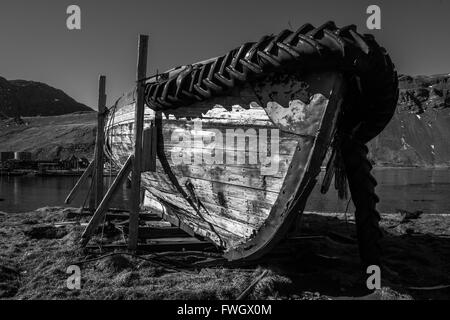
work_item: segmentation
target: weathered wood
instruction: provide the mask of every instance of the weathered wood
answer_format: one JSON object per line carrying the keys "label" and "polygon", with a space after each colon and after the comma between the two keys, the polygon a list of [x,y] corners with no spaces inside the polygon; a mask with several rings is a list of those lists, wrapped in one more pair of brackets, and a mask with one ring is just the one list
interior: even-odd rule
{"label": "weathered wood", "polygon": [[[207,166],[209,165],[170,166],[172,170],[180,179],[180,183],[184,185],[185,180],[190,180],[196,187],[196,192],[200,197],[203,204],[210,210],[209,215],[220,221],[229,219],[228,227],[235,226],[241,236],[251,234],[267,217],[270,209],[276,199],[289,165],[292,155],[295,151],[298,143],[298,136],[290,134],[286,135],[282,133],[280,137],[281,142],[280,149],[284,154],[278,156],[283,160],[279,163],[281,171],[271,176],[261,176],[261,169],[259,165],[242,164],[244,165],[231,164]],[[179,193],[167,176],[164,169],[158,161],[156,173],[143,173],[143,181],[157,187],[158,195],[175,205],[180,206],[194,218],[198,220],[198,215]],[[220,117],[235,119],[236,124],[242,125],[246,123],[245,131],[249,128],[263,129],[267,130],[267,127],[252,125],[249,121],[255,113],[256,109],[261,111],[257,117],[267,123],[271,122],[263,108],[253,108],[253,112],[246,113],[245,109],[238,107],[234,107],[231,113],[222,108],[217,108],[217,118],[210,118],[221,122],[215,123],[210,123],[203,129],[220,128],[224,134],[227,129],[235,129],[232,124],[224,122]],[[165,120],[163,128],[164,144],[165,150],[170,150],[174,145],[171,140],[170,134],[172,130],[182,129],[188,134],[195,133],[195,128],[192,121],[182,120],[178,122],[171,120]],[[119,143],[124,153],[132,139],[127,124],[121,124],[121,133],[114,142]],[[240,148],[234,148],[236,152],[244,151],[247,159],[249,152]],[[121,123],[129,123],[122,111]],[[224,230],[211,221],[221,235]],[[252,230],[240,225],[245,221]],[[133,109],[128,107],[127,114],[131,114]],[[225,196],[227,204],[223,205],[223,195]],[[197,149],[192,147],[190,150],[195,153]],[[170,160],[170,151],[165,154]],[[222,193],[217,193],[217,190],[222,190]],[[248,215],[243,214],[243,208]],[[245,148],[248,149],[248,142]],[[205,232],[210,233],[211,229]],[[247,135],[252,138],[252,134]]]}
{"label": "weathered wood", "polygon": [[[214,247],[211,243],[193,238],[172,238],[168,239],[164,238],[163,239],[152,239],[150,243],[144,244],[140,244],[136,246],[136,251],[151,252],[160,252],[171,251],[175,252],[182,251],[203,251],[205,250],[214,251]],[[127,245],[108,244],[106,245],[102,245],[102,249],[110,250],[123,249],[127,248]],[[86,247],[89,249],[98,249],[98,246],[94,245]]]}
{"label": "weathered wood", "polygon": [[142,80],[146,77],[148,40],[148,36],[140,34],[138,46],[139,46],[137,70],[137,96],[134,126],[134,155],[135,155],[133,164],[132,177],[132,185],[130,205],[130,219],[128,244],[130,250],[136,250],[138,239],[138,230],[140,206],[141,177],[142,167],[142,146],[143,136],[144,114],[144,97],[145,85]]}
{"label": "weathered wood", "polygon": [[99,206],[90,221],[87,227],[83,233],[81,242],[82,246],[86,246],[92,236],[96,230],[100,223],[104,217],[107,211],[112,199],[118,190],[120,186],[124,183],[128,176],[131,170],[134,159],[134,155],[130,155],[128,159],[123,166],[107,192]]}
{"label": "weathered wood", "polygon": [[[247,237],[254,233],[267,217],[270,209],[277,197],[290,161],[298,143],[298,135],[286,135],[282,134],[280,138],[281,142],[280,148],[283,154],[278,156],[284,160],[279,162],[281,171],[273,176],[261,176],[261,165],[237,164],[212,165],[177,165],[171,166],[172,171],[177,175],[182,186],[188,180],[193,183],[202,203],[209,211],[207,215],[212,218],[207,220],[221,236],[229,238],[230,233],[237,235],[233,241],[239,242],[242,237]],[[262,107],[253,107],[251,113],[238,106],[232,106],[232,112],[215,106],[216,113],[207,115],[213,116],[210,120],[218,123],[210,122],[204,126],[205,130],[219,128],[225,135],[226,129],[235,129],[237,125],[245,125],[244,129],[269,129],[261,125],[257,126],[252,124],[253,116],[266,125],[270,124],[270,120]],[[199,215],[179,193],[168,178],[159,162],[157,164],[157,172],[144,174],[144,182],[150,182],[145,186],[170,203],[181,208],[194,219],[198,219]],[[171,131],[182,129],[187,134],[196,133],[193,121],[182,120],[178,122],[173,120],[165,120],[163,128],[164,145],[166,152],[166,157],[170,159],[170,148],[174,146],[171,140]],[[128,126],[122,124],[121,135],[116,137],[121,139],[121,147],[124,151],[132,140]],[[244,152],[247,159],[250,151],[237,147],[232,152]],[[211,226],[202,235],[212,234]],[[128,123],[123,112],[121,121]],[[247,137],[252,138],[257,137],[250,133]],[[132,110],[130,107],[126,113],[131,114]],[[230,121],[225,123],[221,116]],[[248,174],[246,168],[253,168]],[[189,149],[195,154],[196,148]],[[243,209],[250,215],[243,214]],[[244,149],[249,149],[247,143]],[[158,190],[156,190],[150,185],[154,185]],[[227,151],[226,145],[222,150]],[[260,112],[256,116],[255,111]],[[222,190],[218,194],[217,190]]]}
{"label": "weathered wood", "polygon": [[93,159],[94,165],[94,169],[92,173],[92,179],[91,184],[92,184],[89,189],[89,193],[88,195],[89,197],[88,202],[89,200],[88,206],[90,213],[93,214],[96,210],[97,207],[96,202],[96,174],[97,176],[96,165],[97,161],[96,160],[96,156],[97,151],[95,149],[94,154],[94,161]]}
{"label": "weathered wood", "polygon": [[[327,73],[318,75],[313,75],[309,83],[317,87],[318,92],[323,92],[324,96],[328,96],[329,100],[321,99],[318,108],[323,110],[318,129],[316,139],[303,149],[296,152],[277,201],[272,208],[270,215],[256,235],[243,244],[228,251],[224,256],[230,260],[254,260],[269,252],[282,238],[286,236],[293,223],[297,220],[299,212],[303,212],[307,200],[317,181],[316,178],[320,172],[321,165],[329,148],[336,129],[337,119],[345,94],[345,83],[341,74],[337,73]],[[310,130],[314,124],[307,123],[303,129]],[[301,133],[301,126],[294,130]]]}
{"label": "weathered wood", "polygon": [[95,192],[96,206],[98,207],[100,203],[103,198],[104,190],[103,176],[104,166],[104,131],[105,121],[106,99],[106,77],[102,75],[99,78],[99,84],[98,107],[97,126],[96,149],[96,163],[95,186]]}
{"label": "weathered wood", "polygon": [[[343,81],[334,73],[319,73],[307,75],[289,75],[280,80],[277,76],[269,77],[242,86],[223,96],[193,104],[188,107],[180,106],[173,109],[167,109],[158,115],[158,155],[155,172],[142,173],[142,186],[159,202],[170,208],[163,216],[164,220],[178,222],[195,234],[205,237],[224,249],[227,259],[238,260],[267,251],[266,245],[280,238],[286,232],[277,229],[279,225],[288,225],[290,220],[284,217],[298,216],[304,206],[295,206],[296,202],[303,204],[313,185],[315,177],[330,139],[329,129],[335,125],[338,108],[334,95],[340,97],[341,91],[334,84]],[[111,127],[113,155],[115,161],[122,164],[127,155],[133,152],[134,137],[132,133],[134,102],[129,100],[130,104],[125,104],[116,112],[114,122]],[[267,142],[272,163],[277,165],[276,171],[263,172],[265,166],[260,161],[260,141]],[[224,156],[224,163],[209,164],[200,159],[211,150],[219,150]],[[228,146],[225,139],[227,130],[241,130],[245,138]],[[186,163],[177,162],[173,155],[173,149],[180,146],[179,141],[189,141],[176,151],[188,155],[186,159],[192,159]],[[144,114],[144,128],[148,128],[155,119],[157,112],[147,109]],[[245,163],[229,162],[228,152],[238,153]],[[215,132],[221,132],[224,143],[214,138]],[[259,161],[254,164],[248,160],[257,156]],[[278,147],[273,151],[270,146],[273,141]],[[158,205],[150,205],[151,210],[157,210]],[[273,135],[271,129],[280,131]],[[258,142],[258,151],[254,148]],[[301,98],[297,96],[299,89]]]}
{"label": "weathered wood", "polygon": [[[170,222],[174,226],[176,226],[191,236],[199,235],[203,236],[208,240],[214,243],[218,243],[222,240],[227,241],[239,241],[240,237],[233,234],[225,230],[216,229],[217,232],[220,232],[220,238],[218,233],[208,231],[210,227],[206,222],[197,220],[188,215],[180,215],[180,211],[174,212],[170,206],[165,203],[163,199],[156,200],[155,196],[148,190],[146,194],[146,208],[151,210],[151,211],[161,215],[164,220]],[[178,216],[182,217],[183,220],[179,219]]]}
{"label": "weathered wood", "polygon": [[[129,214],[125,213],[122,214],[118,213],[109,213],[106,215],[106,219],[107,221],[116,220],[128,220],[130,216]],[[162,217],[156,214],[140,213],[140,220],[145,221],[160,221]]]}
{"label": "weathered wood", "polygon": [[[106,214],[106,221],[119,220],[128,220],[129,218],[129,212],[125,210],[114,208],[113,209],[109,208],[108,207],[108,211]],[[161,215],[156,213],[152,213],[142,212],[140,214],[140,220],[145,221],[161,221]],[[81,217],[91,216],[91,213],[86,209],[83,210],[79,212],[74,212],[71,214],[74,214]]]}
{"label": "weathered wood", "polygon": [[157,139],[157,134],[156,127],[152,124],[150,128],[144,129],[143,137],[142,166],[142,172],[155,172],[156,170],[157,153],[156,149]]}
{"label": "weathered wood", "polygon": [[[184,237],[189,236],[188,234],[176,227],[139,227],[139,229],[138,238],[142,240],[149,239],[156,239],[160,238],[162,239],[167,238],[171,238]],[[128,234],[128,228],[124,228],[124,232]]]}
{"label": "weathered wood", "polygon": [[77,194],[88,180],[89,176],[91,175],[94,170],[95,166],[95,161],[92,161],[90,164],[71,191],[65,200],[65,204],[70,204]]}

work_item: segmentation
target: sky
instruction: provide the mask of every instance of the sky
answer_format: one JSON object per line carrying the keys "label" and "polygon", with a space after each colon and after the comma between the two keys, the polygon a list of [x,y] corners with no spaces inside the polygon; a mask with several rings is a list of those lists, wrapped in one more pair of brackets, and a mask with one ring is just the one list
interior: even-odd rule
{"label": "sky", "polygon": [[[339,26],[356,24],[360,33],[372,33],[389,52],[400,73],[413,75],[450,73],[450,0],[395,0],[381,1],[349,0],[278,0],[274,1],[236,0],[129,0],[125,1],[111,0],[0,0],[0,76],[10,80],[19,79],[39,81],[61,89],[78,101],[96,109],[98,77],[101,73],[107,76],[108,105],[112,103],[124,93],[133,87],[136,76],[137,40],[140,33],[150,35],[148,66],[148,75],[182,65],[221,55],[247,41],[256,41],[266,34],[276,34],[287,27],[295,29],[308,22],[318,26],[331,19]],[[68,30],[66,25],[68,5],[79,5],[81,12],[81,30]],[[378,5],[381,10],[381,30],[369,30],[366,25],[368,5]]]}

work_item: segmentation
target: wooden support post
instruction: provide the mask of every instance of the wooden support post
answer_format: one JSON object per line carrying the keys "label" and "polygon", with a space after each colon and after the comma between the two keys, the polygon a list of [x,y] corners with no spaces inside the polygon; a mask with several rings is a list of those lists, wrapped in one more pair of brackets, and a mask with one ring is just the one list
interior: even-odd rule
{"label": "wooden support post", "polygon": [[97,208],[103,199],[104,191],[103,177],[104,165],[104,131],[105,121],[106,99],[106,77],[102,75],[99,78],[99,85],[98,108],[98,117],[97,115],[98,123],[97,129],[96,148],[96,159],[95,192],[95,202]]}
{"label": "wooden support post", "polygon": [[95,165],[95,161],[92,161],[89,165],[87,169],[85,171],[69,194],[65,201],[65,204],[70,204],[83,185],[86,183],[89,177],[94,170]]}
{"label": "wooden support post", "polygon": [[150,127],[145,129],[143,135],[143,141],[142,164],[142,172],[156,172],[156,164],[157,152],[156,148],[157,140],[157,134],[156,127],[153,123]]}
{"label": "wooden support post", "polygon": [[94,162],[94,167],[91,178],[91,183],[89,199],[89,205],[88,203],[90,213],[93,214],[96,210],[97,206],[96,205],[96,194],[95,196],[96,190],[96,173],[97,175],[96,168],[96,158],[97,150],[95,149],[94,153],[94,157],[93,164]]}
{"label": "wooden support post", "polygon": [[148,39],[148,35],[141,35],[140,34],[138,48],[139,46],[137,70],[137,97],[135,115],[135,125],[134,129],[135,143],[135,155],[133,163],[132,182],[130,217],[128,246],[129,250],[136,250],[138,239],[139,213],[140,213],[140,193],[142,164],[142,146],[143,136],[144,114],[144,96],[145,84],[142,80],[146,78],[147,61]]}
{"label": "wooden support post", "polygon": [[87,227],[82,235],[82,239],[81,242],[82,246],[86,246],[92,236],[96,230],[102,220],[108,209],[110,202],[118,189],[126,180],[132,168],[132,165],[134,161],[134,156],[130,154],[130,156],[127,160],[112,184],[98,208],[92,217]]}

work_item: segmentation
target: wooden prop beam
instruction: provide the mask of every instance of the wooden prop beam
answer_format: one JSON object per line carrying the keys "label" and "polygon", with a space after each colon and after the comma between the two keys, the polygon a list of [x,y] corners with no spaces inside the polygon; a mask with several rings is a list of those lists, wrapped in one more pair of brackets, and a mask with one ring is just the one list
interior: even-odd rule
{"label": "wooden prop beam", "polygon": [[89,165],[88,167],[78,181],[67,197],[65,201],[65,204],[70,204],[81,189],[81,188],[87,181],[89,177],[94,170],[95,166],[95,161],[92,161]]}
{"label": "wooden prop beam", "polygon": [[129,250],[136,250],[138,239],[139,213],[140,213],[140,189],[141,183],[142,161],[143,132],[144,120],[144,102],[145,84],[142,80],[146,78],[147,62],[148,40],[148,35],[140,35],[139,40],[138,62],[137,65],[137,96],[135,116],[135,125],[134,129],[135,143],[132,177],[132,184],[130,210],[130,216],[129,233],[128,246]]}
{"label": "wooden prop beam", "polygon": [[[211,243],[193,238],[173,238],[169,239],[166,238],[162,239],[152,239],[151,243],[145,244],[140,244],[136,250],[150,253],[153,252],[165,252],[169,251],[173,252],[186,251],[202,251],[211,250],[211,251],[215,249]],[[125,246],[118,244],[107,244],[102,246],[102,249],[107,250],[123,250]],[[98,249],[98,246],[88,246],[87,249]]]}
{"label": "wooden prop beam", "polygon": [[[186,233],[180,229],[176,227],[159,227],[153,226],[155,227],[139,227],[139,239],[145,240],[148,239],[156,239],[161,238],[159,239],[170,238],[180,238],[189,236]],[[128,228],[124,228],[124,232],[128,234]]]}
{"label": "wooden prop beam", "polygon": [[[95,167],[92,176],[92,184],[91,191],[89,197],[89,201],[88,208],[90,213],[93,214],[94,214],[97,207],[96,204],[96,169]],[[96,160],[94,160],[94,163],[96,163]],[[96,167],[96,166],[97,165],[93,166]]]}
{"label": "wooden prop beam", "polygon": [[89,241],[107,212],[110,203],[113,197],[116,193],[121,185],[125,182],[132,168],[134,160],[134,155],[130,155],[109,189],[106,194],[90,221],[83,234],[81,242],[82,246],[86,246]]}
{"label": "wooden prop beam", "polygon": [[106,77],[102,75],[99,78],[99,84],[98,107],[98,123],[97,127],[96,148],[96,164],[95,187],[95,202],[97,208],[103,199],[104,189],[103,179],[104,163],[104,131],[105,121],[106,99]]}

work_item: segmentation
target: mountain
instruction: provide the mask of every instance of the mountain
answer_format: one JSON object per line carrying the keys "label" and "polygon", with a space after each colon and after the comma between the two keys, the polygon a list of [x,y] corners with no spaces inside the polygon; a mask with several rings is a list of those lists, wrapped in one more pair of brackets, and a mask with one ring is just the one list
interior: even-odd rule
{"label": "mountain", "polygon": [[95,138],[97,119],[96,113],[90,108],[76,101],[60,90],[39,82],[19,80],[9,81],[0,76],[0,151],[28,151],[32,153],[35,159],[46,160],[57,158],[66,158],[74,154],[80,156],[92,157]]}
{"label": "mountain", "polygon": [[43,83],[21,80],[16,80],[8,81],[0,76],[0,118],[13,117],[17,118],[21,117],[44,116],[54,116],[78,112],[86,112],[93,111],[91,108],[74,100],[61,90],[52,87]]}
{"label": "mountain", "polygon": [[450,74],[430,76],[418,76],[414,77],[403,75],[399,77],[400,87],[400,96],[396,113],[392,120],[383,132],[370,143],[371,152],[370,157],[377,166],[416,166],[429,167],[450,166]]}

